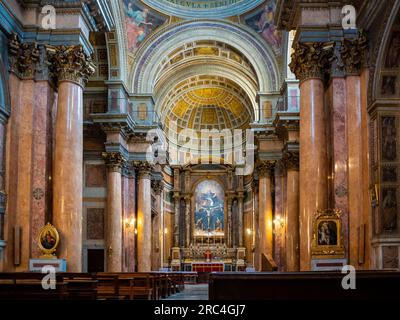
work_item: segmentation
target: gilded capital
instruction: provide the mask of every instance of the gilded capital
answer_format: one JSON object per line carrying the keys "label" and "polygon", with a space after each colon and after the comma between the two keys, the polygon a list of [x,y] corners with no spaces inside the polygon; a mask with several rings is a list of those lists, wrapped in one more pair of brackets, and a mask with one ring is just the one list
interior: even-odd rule
{"label": "gilded capital", "polygon": [[292,72],[296,75],[297,79],[301,81],[312,78],[317,78],[324,79],[325,73],[329,72],[329,62],[333,55],[334,43],[330,42],[309,42],[305,43],[297,43],[294,48],[294,52],[291,57],[291,62],[289,66]]}
{"label": "gilded capital", "polygon": [[365,61],[368,45],[367,44],[367,39],[363,31],[359,32],[357,37],[353,40],[346,39],[342,42],[341,46],[340,55],[341,55],[342,67],[345,71],[347,75],[359,75],[361,71],[362,66]]}
{"label": "gilded capital", "polygon": [[90,58],[84,51],[82,45],[66,46],[57,46],[49,49],[51,58],[53,72],[56,76],[59,82],[66,81],[73,82],[81,86],[85,86],[89,78],[95,71],[95,67]]}
{"label": "gilded capital", "polygon": [[116,172],[121,172],[121,170],[125,162],[125,160],[122,154],[118,152],[105,152],[101,154],[103,158],[106,162],[107,168],[108,166],[109,171]]}
{"label": "gilded capital", "polygon": [[286,152],[283,154],[283,158],[282,160],[287,170],[294,170],[298,171],[299,169],[299,153],[295,152]]}
{"label": "gilded capital", "polygon": [[23,43],[20,39],[17,34],[13,33],[10,38],[9,43],[9,49],[10,71],[14,73],[19,77],[25,79],[34,79],[36,71],[36,67],[39,60],[40,54],[37,43]]}

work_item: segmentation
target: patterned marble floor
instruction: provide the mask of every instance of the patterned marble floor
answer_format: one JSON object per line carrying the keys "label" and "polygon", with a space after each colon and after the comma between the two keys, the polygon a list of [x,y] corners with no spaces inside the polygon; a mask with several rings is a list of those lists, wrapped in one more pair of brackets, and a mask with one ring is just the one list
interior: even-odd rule
{"label": "patterned marble floor", "polygon": [[187,284],[185,285],[185,289],[184,291],[177,294],[171,296],[164,300],[208,300],[208,284],[203,284],[191,285]]}

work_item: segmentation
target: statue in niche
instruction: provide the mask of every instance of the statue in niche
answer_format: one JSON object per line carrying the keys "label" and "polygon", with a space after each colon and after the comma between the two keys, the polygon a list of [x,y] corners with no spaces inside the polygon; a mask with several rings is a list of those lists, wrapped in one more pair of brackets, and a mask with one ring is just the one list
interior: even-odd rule
{"label": "statue in niche", "polygon": [[396,160],[396,124],[395,125],[396,118],[394,117],[383,117],[382,120],[382,138],[383,142],[382,149],[382,156],[384,160],[388,160],[391,161]]}
{"label": "statue in niche", "polygon": [[383,200],[382,204],[383,216],[383,229],[386,231],[392,231],[396,229],[397,225],[397,210],[396,189],[394,188],[388,188],[383,190]]}

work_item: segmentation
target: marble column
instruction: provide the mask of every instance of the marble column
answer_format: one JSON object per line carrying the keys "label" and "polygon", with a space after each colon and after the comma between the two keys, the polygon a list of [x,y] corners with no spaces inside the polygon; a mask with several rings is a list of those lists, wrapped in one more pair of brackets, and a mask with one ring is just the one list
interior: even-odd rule
{"label": "marble column", "polygon": [[[7,245],[8,269],[19,272],[28,270],[32,247],[31,234],[32,222],[31,218],[32,176],[32,164],[33,126],[35,81],[34,80],[39,54],[38,46],[34,43],[22,43],[15,33],[9,40],[9,49],[10,71],[9,84],[11,108],[11,115],[8,125],[9,148],[8,169],[8,206],[5,218],[8,229]],[[19,245],[15,243],[14,231],[20,230]]]}
{"label": "marble column", "polygon": [[244,192],[238,192],[237,201],[238,199],[238,245],[239,247],[243,247],[244,245]]}
{"label": "marble column", "polygon": [[155,206],[156,214],[153,218],[152,243],[153,250],[152,251],[152,270],[156,271],[160,270],[161,266],[162,256],[162,238],[163,240],[162,215],[161,211],[162,203],[162,199],[163,181],[152,181],[152,188],[154,192],[155,196]]}
{"label": "marble column", "polygon": [[174,216],[173,237],[173,247],[179,247],[180,245],[179,237],[180,231],[180,192],[181,188],[180,183],[180,170],[177,166],[177,168],[174,168],[174,191],[173,195],[174,203]]}
{"label": "marble column", "polygon": [[138,201],[137,224],[137,242],[138,272],[147,272],[151,271],[152,252],[151,251],[152,247],[151,242],[152,238],[151,233],[152,229],[151,210],[151,166],[145,162],[140,162],[136,164],[138,172]]}
{"label": "marble column", "polygon": [[128,177],[128,208],[130,216],[129,219],[134,219],[135,223],[131,232],[127,236],[127,242],[126,246],[128,251],[127,257],[128,261],[127,262],[127,266],[128,272],[134,272],[136,263],[136,236],[134,228],[136,228],[136,220],[137,222],[135,203],[136,205],[136,177],[135,170],[130,164],[128,167],[127,179]]}
{"label": "marble column", "polygon": [[292,61],[290,65],[292,71],[300,81],[300,117],[301,121],[300,130],[300,247],[300,270],[305,271],[311,269],[311,261],[312,255],[311,250],[313,235],[313,218],[318,210],[322,210],[327,208],[328,192],[328,169],[326,135],[326,120],[324,102],[324,73],[332,53],[333,45],[322,43],[298,43],[295,47],[295,51],[292,57]]}
{"label": "marble column", "polygon": [[174,242],[173,246],[175,247],[179,247],[180,245],[180,241],[179,237],[180,231],[180,197],[179,192],[174,192],[174,212],[175,210],[174,217],[174,231],[173,229]]}
{"label": "marble column", "polygon": [[[366,126],[366,117],[367,111],[363,109],[362,98],[363,94],[360,74],[367,45],[367,39],[363,34],[359,34],[359,36],[353,40],[345,40],[342,44],[341,56],[346,74],[347,135],[348,159],[348,182],[349,232],[349,264],[358,268],[359,266],[359,242],[359,228],[363,223],[363,212],[369,210],[369,205],[364,209],[364,198],[369,196],[364,193],[369,184],[368,171],[364,172],[366,161],[368,164],[368,156],[363,149],[369,146],[363,141],[368,141],[368,134]],[[366,92],[364,94],[366,98]]]}
{"label": "marble column", "polygon": [[227,229],[226,227],[227,232],[226,235],[227,247],[232,247],[232,231],[233,233],[232,226],[232,195],[229,195],[227,201]]}
{"label": "marble column", "polygon": [[287,190],[286,195],[286,224],[285,255],[286,271],[300,271],[299,248],[299,154],[297,153],[288,152],[284,154],[284,162],[287,174],[286,179]]}
{"label": "marble column", "polygon": [[105,238],[106,242],[106,268],[107,272],[122,272],[122,255],[123,233],[122,193],[121,172],[124,160],[120,153],[104,153],[103,157],[106,161],[108,170],[107,187],[107,203],[106,226],[106,234]]}
{"label": "marble column", "polygon": [[259,208],[259,228],[258,232],[259,236],[259,245],[258,252],[259,250],[260,259],[263,254],[269,254],[273,257],[273,225],[272,218],[273,214],[272,209],[272,198],[271,171],[275,165],[275,161],[264,161],[258,164],[259,180],[259,202],[258,200]]}
{"label": "marble column", "polygon": [[191,196],[186,194],[185,199],[185,237],[186,235],[185,242],[185,246],[188,247],[189,247],[191,240]]}
{"label": "marble column", "polygon": [[83,159],[83,87],[90,75],[94,72],[94,68],[81,46],[75,46],[67,47],[61,46],[55,48],[52,59],[53,65],[58,77],[58,106],[55,127],[55,142],[53,176],[53,224],[58,229],[60,236],[60,245],[57,252],[59,257],[67,260],[67,271],[72,272],[82,272],[82,203]]}

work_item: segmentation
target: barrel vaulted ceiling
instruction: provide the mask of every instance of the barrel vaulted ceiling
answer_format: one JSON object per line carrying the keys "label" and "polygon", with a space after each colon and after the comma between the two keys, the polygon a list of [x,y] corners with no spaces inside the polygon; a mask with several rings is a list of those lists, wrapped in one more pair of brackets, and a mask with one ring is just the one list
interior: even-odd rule
{"label": "barrel vaulted ceiling", "polygon": [[[127,85],[132,88],[133,93],[153,95],[159,116],[168,125],[172,121],[176,122],[178,131],[188,128],[198,130],[205,129],[246,128],[257,117],[257,95],[268,87],[277,91],[279,75],[277,63],[281,52],[282,39],[272,22],[275,8],[275,0],[260,1],[234,0],[227,1],[213,0],[119,0],[119,15],[123,21],[120,25],[124,33],[125,56],[119,59],[127,64]],[[185,26],[189,21],[194,21],[193,28],[188,30]],[[200,24],[207,28],[207,36],[202,30]],[[246,42],[250,43],[257,51],[252,50]],[[221,39],[223,32],[229,36]],[[201,19],[197,25],[195,19]],[[171,44],[166,48],[166,42]]]}

